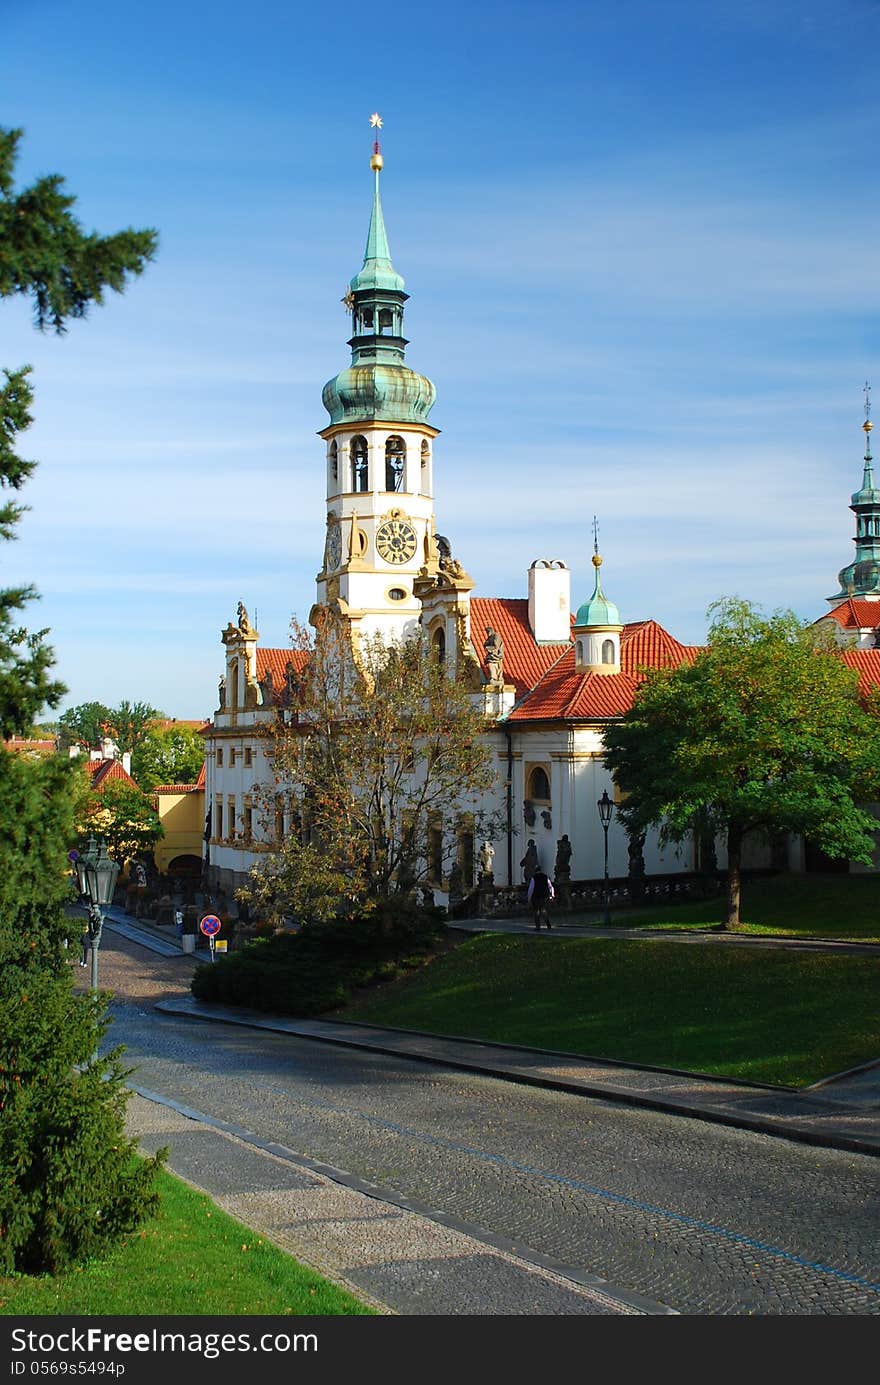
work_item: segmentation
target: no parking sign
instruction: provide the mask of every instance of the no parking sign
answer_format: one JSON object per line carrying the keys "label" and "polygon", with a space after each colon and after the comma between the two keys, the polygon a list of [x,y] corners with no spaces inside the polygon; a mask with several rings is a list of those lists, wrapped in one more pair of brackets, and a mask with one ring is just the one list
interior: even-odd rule
{"label": "no parking sign", "polygon": [[211,960],[214,961],[215,953],[215,937],[222,927],[222,923],[219,917],[212,914],[207,914],[200,920],[199,927],[200,931],[208,938],[210,946]]}

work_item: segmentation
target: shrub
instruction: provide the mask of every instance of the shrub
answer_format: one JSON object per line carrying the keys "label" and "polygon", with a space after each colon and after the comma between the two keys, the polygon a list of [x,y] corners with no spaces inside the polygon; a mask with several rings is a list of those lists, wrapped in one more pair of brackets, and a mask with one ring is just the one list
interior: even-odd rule
{"label": "shrub", "polygon": [[441,911],[420,911],[413,909],[384,921],[376,916],[308,925],[297,933],[284,932],[253,941],[236,953],[197,968],[191,983],[193,994],[201,999],[297,1016],[309,1016],[335,1009],[346,1003],[352,990],[395,976],[401,968],[418,964],[436,945],[445,927]]}

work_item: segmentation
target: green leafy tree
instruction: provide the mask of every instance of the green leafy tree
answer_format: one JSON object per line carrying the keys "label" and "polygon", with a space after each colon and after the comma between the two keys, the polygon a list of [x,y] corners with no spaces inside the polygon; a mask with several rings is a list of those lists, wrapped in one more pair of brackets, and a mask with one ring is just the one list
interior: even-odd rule
{"label": "green leafy tree", "polygon": [[[118,1052],[99,1058],[94,1055],[108,1021],[104,999],[74,994],[65,942],[71,928],[64,907],[71,897],[66,852],[71,839],[82,770],[63,758],[34,759],[0,751],[0,1271],[58,1271],[75,1260],[99,1253],[153,1209],[156,1160],[136,1161],[124,1131],[125,1092]],[[21,131],[0,129],[0,297],[31,295],[37,327],[64,332],[66,319],[83,317],[91,303],[101,303],[105,287],[121,290],[128,275],[140,272],[155,249],[155,233],[127,231],[105,238],[84,233],[71,214],[73,202],[57,176],[41,179],[16,195],[12,177]],[[4,737],[26,733],[44,706],[57,707],[65,688],[50,676],[54,658],[43,631],[27,632],[19,615],[35,594],[31,586],[0,591],[0,727]],[[6,371],[0,394],[0,484],[8,496],[0,509],[0,539],[11,539],[23,510],[7,493],[19,491],[35,465],[17,454],[18,436],[30,424],[32,396],[27,367]]]}
{"label": "green leafy tree", "polygon": [[108,720],[108,728],[120,752],[129,752],[134,755],[150,734],[154,722],[164,717],[164,713],[150,704],[142,701],[131,703],[127,700],[122,700],[117,707],[110,709]]}
{"label": "green leafy tree", "polygon": [[111,714],[110,709],[100,702],[92,701],[70,708],[60,715],[58,722],[63,747],[77,745],[88,748],[98,745],[109,727]]}
{"label": "green leafy tree", "polygon": [[728,859],[727,928],[739,925],[743,845],[751,836],[766,840],[779,833],[801,833],[830,856],[870,863],[877,820],[857,805],[875,798],[880,780],[880,719],[860,700],[857,676],[829,648],[817,647],[815,632],[787,611],[766,617],[747,602],[732,598],[711,606],[708,645],[689,666],[648,671],[629,712],[605,734],[606,760],[625,796],[619,816],[635,834],[659,824],[663,841],[682,841],[696,831],[725,839]]}
{"label": "green leafy tree", "polygon": [[205,759],[204,739],[194,727],[174,726],[163,730],[151,730],[141,741],[132,755],[132,776],[143,790],[150,790],[161,784],[193,784],[197,780]]}
{"label": "green leafy tree", "polygon": [[471,838],[495,835],[499,823],[479,805],[498,780],[493,755],[486,742],[484,722],[465,682],[450,678],[419,636],[387,647],[379,638],[363,643],[354,659],[344,623],[328,615],[312,637],[294,622],[294,638],[303,668],[295,703],[271,731],[276,784],[264,800],[264,819],[270,831],[282,812],[290,829],[253,871],[249,887],[240,895],[260,913],[290,914],[306,921],[376,910],[389,921],[420,884],[432,879],[437,863],[428,847],[429,836],[440,843],[447,863],[465,833]]}
{"label": "green leafy tree", "polygon": [[164,834],[158,814],[148,798],[139,789],[122,782],[109,782],[104,789],[89,794],[77,818],[77,833],[80,846],[84,845],[89,835],[106,841],[108,853],[120,863],[150,853]]}

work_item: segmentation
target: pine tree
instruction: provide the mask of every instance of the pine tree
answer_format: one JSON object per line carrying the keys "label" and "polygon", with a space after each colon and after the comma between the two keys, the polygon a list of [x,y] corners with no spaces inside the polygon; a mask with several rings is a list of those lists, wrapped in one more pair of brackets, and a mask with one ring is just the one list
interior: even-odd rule
{"label": "pine tree", "polygon": [[[97,1059],[97,1045],[110,1022],[103,998],[75,995],[64,943],[70,927],[63,907],[70,898],[66,854],[73,832],[76,768],[61,757],[37,762],[0,750],[0,1273],[54,1271],[101,1250],[151,1212],[157,1200],[153,1187],[158,1160],[138,1161],[124,1131],[125,1088],[119,1050]],[[64,332],[68,318],[82,318],[108,287],[121,292],[128,275],[140,273],[155,251],[155,232],[126,230],[108,238],[85,233],[71,214],[74,201],[58,176],[45,177],[15,194],[12,178],[21,130],[0,130],[0,297],[31,295],[37,329]],[[65,687],[50,675],[55,659],[42,631],[30,632],[20,624],[20,613],[36,594],[31,586],[0,591],[0,729],[4,738],[27,731],[43,707],[57,707]],[[0,488],[17,493],[35,467],[17,454],[17,437],[31,423],[32,394],[27,366],[7,371],[0,394]],[[0,506],[0,539],[11,540],[23,509],[13,498]]]}

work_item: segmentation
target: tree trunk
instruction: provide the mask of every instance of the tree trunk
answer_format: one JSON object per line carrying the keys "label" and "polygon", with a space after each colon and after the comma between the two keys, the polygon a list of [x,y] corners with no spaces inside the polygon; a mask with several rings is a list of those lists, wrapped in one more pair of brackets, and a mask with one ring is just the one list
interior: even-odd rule
{"label": "tree trunk", "polygon": [[728,829],[727,843],[728,861],[727,909],[724,926],[725,930],[736,930],[740,922],[742,833],[740,827],[732,824]]}

